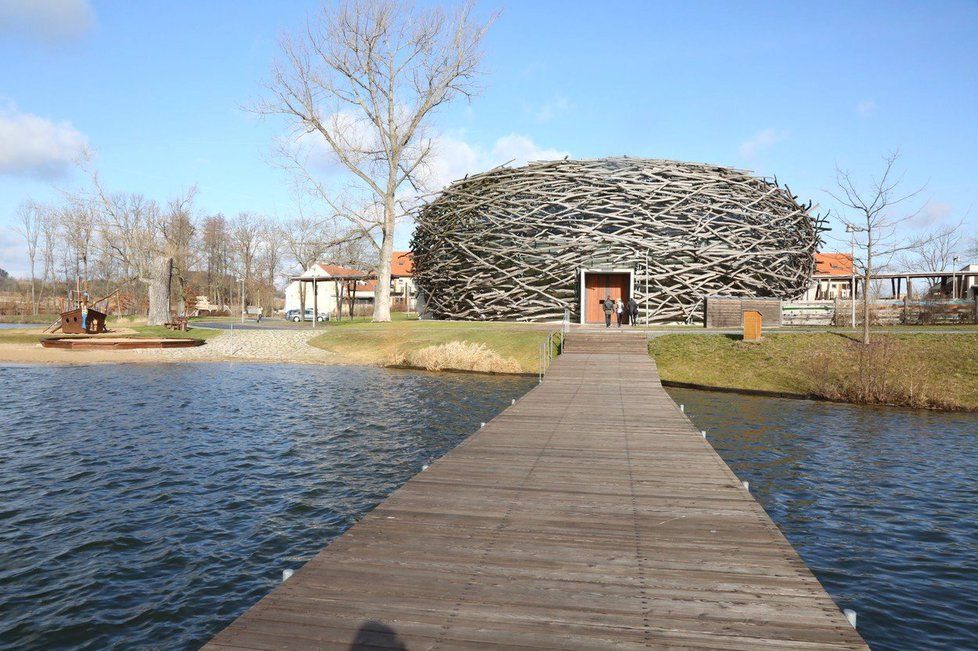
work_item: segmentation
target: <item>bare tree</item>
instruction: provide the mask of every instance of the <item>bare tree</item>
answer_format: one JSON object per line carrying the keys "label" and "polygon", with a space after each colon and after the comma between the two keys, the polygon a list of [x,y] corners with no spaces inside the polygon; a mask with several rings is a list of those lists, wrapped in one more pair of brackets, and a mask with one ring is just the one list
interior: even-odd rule
{"label": "bare tree", "polygon": [[65,246],[65,259],[66,267],[74,269],[73,276],[82,291],[88,291],[90,280],[90,263],[93,253],[93,242],[96,232],[97,223],[95,206],[87,196],[79,194],[69,195],[65,206],[60,210],[60,218]]}
{"label": "bare tree", "polygon": [[101,207],[100,221],[102,241],[125,274],[147,283],[149,304],[147,318],[147,325],[162,325],[170,320],[171,297],[175,258],[188,265],[190,241],[193,233],[191,220],[192,204],[196,194],[196,188],[189,189],[185,194],[170,201],[165,214],[156,203],[136,194],[111,196],[104,192],[96,174],[92,176]]}
{"label": "bare tree", "polygon": [[954,259],[962,252],[963,238],[961,231],[961,223],[941,227],[921,238],[911,241],[908,250],[901,255],[900,263],[903,268],[910,271],[932,272],[936,273],[946,271],[952,267]]}
{"label": "bare tree", "polygon": [[249,289],[253,279],[253,272],[260,243],[260,236],[261,218],[248,212],[243,212],[238,214],[232,225],[232,247],[242,291],[241,300],[243,309],[247,307],[249,296]]}
{"label": "bare tree", "polygon": [[978,258],[978,238],[971,238],[970,242],[966,245],[965,254],[966,255],[972,258]]}
{"label": "bare tree", "polygon": [[[273,98],[258,106],[259,113],[285,115],[293,125],[292,139],[282,149],[310,190],[341,216],[351,221],[374,245],[378,258],[373,321],[389,321],[391,260],[396,225],[409,208],[400,195],[406,184],[413,186],[431,151],[431,140],[424,132],[434,110],[457,96],[470,96],[475,90],[475,79],[482,56],[479,48],[492,19],[480,24],[473,19],[471,3],[461,6],[450,16],[440,8],[417,10],[391,0],[349,0],[337,5],[324,6],[297,36],[282,40],[284,62],[274,70],[270,90]],[[340,201],[312,172],[308,156],[318,143],[325,143],[335,158],[354,176],[358,193],[354,198]]]}
{"label": "bare tree", "polygon": [[38,314],[38,299],[36,287],[36,262],[39,243],[45,217],[44,210],[40,205],[29,199],[20,205],[17,211],[17,230],[24,238],[29,259],[31,308],[33,316]]}
{"label": "bare tree", "polygon": [[[328,260],[338,264],[342,264],[336,251],[354,241],[360,242],[364,239],[359,229],[353,228],[344,230],[338,229],[336,220],[307,215],[303,210],[300,202],[298,216],[285,222],[279,231],[285,251],[284,256],[302,273],[308,271],[316,262]],[[300,305],[305,305],[306,283],[300,283],[298,288]]]}
{"label": "bare tree", "polygon": [[317,218],[301,215],[285,222],[282,228],[282,235],[288,256],[301,272],[305,272],[316,262],[322,259],[325,252],[328,248],[328,242],[322,238],[327,228],[325,221]]}
{"label": "bare tree", "polygon": [[56,259],[55,253],[58,242],[58,224],[55,210],[48,209],[44,211],[43,219],[40,225],[41,235],[41,255],[43,267],[43,275],[38,300],[39,305],[43,300],[45,290],[49,282],[54,281]]}
{"label": "bare tree", "polygon": [[885,156],[882,175],[862,187],[847,170],[836,169],[836,190],[826,192],[843,206],[843,211],[837,216],[854,238],[856,248],[860,250],[862,257],[853,261],[863,273],[863,344],[870,344],[870,292],[874,272],[877,268],[886,266],[897,253],[919,246],[929,238],[922,238],[912,241],[900,237],[899,227],[918,214],[920,209],[907,213],[896,214],[897,207],[920,193],[923,188],[906,193],[899,192],[902,178],[895,176],[894,167],[899,158],[898,151]]}
{"label": "bare tree", "polygon": [[185,316],[188,299],[187,292],[191,270],[195,263],[193,241],[196,230],[192,214],[192,205],[197,189],[193,187],[183,195],[169,201],[167,211],[160,223],[160,229],[166,251],[173,257],[173,272],[177,281],[177,310],[179,316]]}
{"label": "bare tree", "polygon": [[221,308],[230,302],[230,229],[227,221],[223,214],[218,213],[205,218],[202,225],[200,243],[202,250],[201,256],[205,267],[208,300]]}

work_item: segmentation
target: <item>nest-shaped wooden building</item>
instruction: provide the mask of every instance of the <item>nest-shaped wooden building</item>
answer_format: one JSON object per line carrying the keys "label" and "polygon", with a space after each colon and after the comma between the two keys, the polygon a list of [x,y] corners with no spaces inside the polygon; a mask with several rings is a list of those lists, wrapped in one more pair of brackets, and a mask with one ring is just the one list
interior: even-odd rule
{"label": "nest-shaped wooden building", "polygon": [[821,219],[810,212],[811,204],[801,205],[786,187],[740,170],[712,165],[629,157],[536,162],[518,168],[502,167],[455,182],[419,211],[412,241],[416,283],[426,316],[442,319],[558,321],[568,309],[574,322],[604,322],[600,302],[607,296],[637,299],[640,322],[693,322],[701,320],[707,295],[796,298],[809,286],[822,230]]}

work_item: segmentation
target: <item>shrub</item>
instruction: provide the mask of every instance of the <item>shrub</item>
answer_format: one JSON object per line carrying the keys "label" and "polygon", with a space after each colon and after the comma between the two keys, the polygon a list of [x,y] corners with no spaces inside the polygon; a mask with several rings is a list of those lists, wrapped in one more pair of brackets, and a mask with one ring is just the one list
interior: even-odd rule
{"label": "shrub", "polygon": [[434,371],[445,370],[456,370],[498,373],[519,373],[523,369],[515,359],[503,357],[483,344],[463,341],[452,341],[444,344],[430,346],[394,356],[388,362],[393,365],[405,364]]}
{"label": "shrub", "polygon": [[863,404],[882,404],[924,408],[945,407],[949,405],[944,388],[928,381],[928,363],[902,342],[889,337],[882,337],[868,345],[853,341],[847,342],[843,349],[821,350],[812,355],[809,365],[811,374],[812,392],[817,397]]}

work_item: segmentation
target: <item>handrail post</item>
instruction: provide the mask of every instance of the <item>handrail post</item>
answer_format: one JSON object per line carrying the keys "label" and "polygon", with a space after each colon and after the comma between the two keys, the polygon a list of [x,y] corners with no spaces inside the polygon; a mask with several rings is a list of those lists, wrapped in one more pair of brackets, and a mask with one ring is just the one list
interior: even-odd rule
{"label": "handrail post", "polygon": [[538,349],[538,383],[542,383],[543,372],[542,367],[542,349],[543,343],[542,345],[542,341]]}

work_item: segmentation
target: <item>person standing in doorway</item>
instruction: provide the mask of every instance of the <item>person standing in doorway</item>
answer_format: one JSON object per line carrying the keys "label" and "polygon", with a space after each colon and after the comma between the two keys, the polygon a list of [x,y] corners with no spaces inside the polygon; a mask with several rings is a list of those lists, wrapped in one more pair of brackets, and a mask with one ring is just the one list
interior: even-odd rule
{"label": "person standing in doorway", "polygon": [[606,294],[606,298],[603,302],[603,308],[605,316],[606,328],[610,328],[611,322],[611,316],[615,306],[614,301],[611,299],[610,294]]}
{"label": "person standing in doorway", "polygon": [[621,328],[623,321],[625,317],[624,311],[625,307],[620,297],[616,302],[615,307],[616,316],[617,320],[617,327]]}
{"label": "person standing in doorway", "polygon": [[627,303],[627,312],[629,316],[630,323],[634,326],[637,324],[638,318],[638,313],[639,309],[638,304],[634,297],[630,297],[629,301]]}

